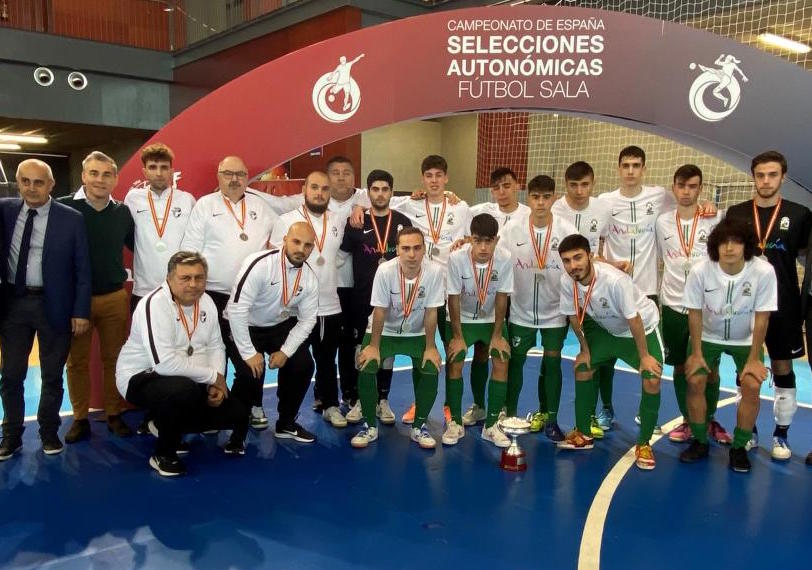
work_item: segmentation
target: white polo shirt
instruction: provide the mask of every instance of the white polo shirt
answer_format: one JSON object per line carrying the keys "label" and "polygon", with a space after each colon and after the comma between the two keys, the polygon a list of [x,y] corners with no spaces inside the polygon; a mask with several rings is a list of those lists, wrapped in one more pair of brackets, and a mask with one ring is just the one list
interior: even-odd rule
{"label": "white polo shirt", "polygon": [[[315,273],[307,262],[296,268],[279,249],[252,254],[243,263],[224,314],[229,321],[233,339],[242,357],[246,360],[257,353],[250,338],[249,327],[269,327],[277,325],[292,317],[297,318],[297,323],[290,331],[280,350],[289,357],[305,342],[316,323],[319,303],[319,284]],[[286,289],[288,294],[288,304],[283,303],[283,294]],[[283,282],[283,261],[287,282],[287,290]]]}
{"label": "white polo shirt", "polygon": [[703,260],[693,267],[689,273],[682,302],[687,309],[701,309],[703,320],[702,340],[719,344],[749,346],[752,342],[752,331],[756,312],[777,311],[777,280],[773,266],[762,259],[755,257],[746,262],[742,270],[735,275],[729,275],[720,268],[719,264],[708,259]]}
{"label": "white polo shirt", "polygon": [[[446,198],[443,202],[435,204],[430,203],[427,198],[420,200],[414,200],[404,197],[399,200],[391,201],[391,207],[407,216],[413,225],[421,229],[425,235],[426,253],[427,257],[441,266],[445,272],[451,247],[456,240],[469,235],[470,231],[471,212],[466,202],[462,200],[453,206]],[[435,231],[439,230],[438,238],[435,243],[429,225],[430,219]]]}
{"label": "white polo shirt", "polygon": [[517,208],[513,212],[507,213],[503,212],[497,203],[491,202],[486,202],[470,206],[471,218],[479,214],[484,213],[489,214],[495,218],[498,224],[500,234],[506,224],[513,219],[519,220],[528,217],[530,213],[530,208],[524,204],[518,203]]}
{"label": "white polo shirt", "polygon": [[473,263],[471,256],[471,244],[467,244],[460,249],[450,254],[449,259],[447,279],[447,295],[460,295],[460,301],[461,323],[493,323],[495,319],[495,300],[497,292],[509,294],[513,293],[513,272],[512,259],[509,251],[501,247],[496,247],[493,257],[492,268],[484,303],[480,303],[479,290],[484,286],[487,274],[488,264]]}
{"label": "white polo shirt", "polygon": [[[165,280],[161,285],[142,299],[134,313],[129,337],[120,351],[116,366],[116,386],[125,398],[131,377],[148,369],[162,376],[182,376],[203,384],[214,384],[218,373],[225,374],[226,356],[219,325],[217,309],[210,297],[204,293],[200,300],[197,326],[194,325],[194,307],[179,306],[173,298],[168,284]],[[190,329],[194,331],[190,339],[179,317],[178,307],[182,309]],[[188,354],[189,345],[194,350],[192,355]]]}
{"label": "white polo shirt", "polygon": [[[646,334],[652,332],[659,324],[659,314],[656,304],[644,294],[633,282],[630,276],[607,263],[592,262],[596,277],[586,313],[601,326],[614,336],[631,338],[632,335],[627,321],[640,314]],[[563,315],[576,315],[573,293],[576,282],[566,273],[561,275],[560,308]],[[583,311],[584,301],[590,285],[577,284],[579,310]]]}
{"label": "white polo shirt", "polygon": [[[399,259],[396,257],[380,265],[374,277],[371,301],[371,307],[381,307],[387,309],[386,317],[382,334],[393,336],[418,336],[425,335],[425,309],[445,306],[445,281],[444,272],[440,265],[424,257],[419,278],[403,280],[405,294],[401,295],[401,273]],[[404,296],[407,302],[416,285],[417,289],[410,314],[406,317],[404,313]],[[374,313],[369,316],[367,332],[371,332]]]}
{"label": "white polo shirt", "polygon": [[[534,228],[531,236],[529,218],[511,220],[503,230],[499,245],[509,250],[512,257],[514,280],[514,294],[512,295],[509,322],[529,328],[549,328],[566,326],[567,318],[559,312],[560,277],[564,272],[563,266],[558,250],[558,245],[566,237],[577,232],[576,228],[563,218],[552,215],[552,223],[542,228]],[[534,240],[542,253],[549,233],[549,241],[547,255],[543,267],[539,268],[533,244]]]}
{"label": "white polo shirt", "polygon": [[[125,197],[124,202],[130,210],[135,226],[135,247],[133,265],[133,273],[134,279],[133,294],[142,297],[156,288],[166,279],[168,262],[171,256],[179,250],[193,209],[196,201],[190,193],[177,189],[168,188],[159,194],[148,188],[136,187],[130,189]],[[159,236],[159,230],[166,219],[163,236]],[[151,193],[153,200],[154,214],[148,197]]]}
{"label": "white polo shirt", "polygon": [[[184,250],[200,252],[206,258],[209,268],[208,275],[207,290],[229,294],[243,260],[250,254],[266,249],[277,217],[255,190],[247,190],[239,202],[233,203],[220,190],[201,197],[193,209],[181,247]],[[242,228],[242,207],[245,203],[245,215],[244,224]],[[226,204],[226,199],[232,207],[230,211]],[[245,235],[248,239],[242,240],[240,235]]]}
{"label": "white polo shirt", "polygon": [[[328,210],[322,215],[316,215],[309,211],[307,212],[316,236],[316,245],[313,249],[307,261],[317,276],[320,290],[318,316],[327,316],[341,313],[341,308],[337,292],[337,283],[338,271],[336,263],[338,251],[343,238],[345,224],[340,223],[336,215]],[[304,213],[304,206],[280,216],[271,237],[272,242],[281,246],[285,235],[293,224],[299,222],[309,222]],[[318,243],[322,243],[322,247],[319,251]]]}

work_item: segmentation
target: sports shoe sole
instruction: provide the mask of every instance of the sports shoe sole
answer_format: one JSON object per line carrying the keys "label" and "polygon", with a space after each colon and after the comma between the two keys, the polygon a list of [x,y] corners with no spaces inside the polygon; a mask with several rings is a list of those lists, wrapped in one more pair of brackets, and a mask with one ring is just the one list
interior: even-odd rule
{"label": "sports shoe sole", "polygon": [[360,442],[356,442],[354,438],[351,441],[351,446],[356,449],[363,449],[368,447],[370,443],[378,440],[377,436],[373,439],[365,439]]}
{"label": "sports shoe sole", "polygon": [[380,422],[381,423],[385,425],[392,425],[396,423],[396,418],[393,417],[389,418],[382,418],[381,416],[377,416],[377,417]]}
{"label": "sports shoe sole", "polygon": [[64,450],[64,446],[57,448],[47,449],[43,448],[42,450],[45,455],[56,455],[62,453]]}
{"label": "sports shoe sole", "polygon": [[236,456],[244,456],[245,454],[245,448],[234,449],[226,447],[225,449],[224,447],[224,452],[226,455],[238,457]]}
{"label": "sports shoe sole", "polygon": [[738,468],[731,466],[730,469],[735,472],[740,473],[749,473],[751,469],[749,468]]}
{"label": "sports shoe sole", "polygon": [[151,456],[149,460],[149,465],[155,470],[162,476],[167,477],[177,477],[185,474],[183,473],[174,473],[168,472],[161,470],[159,466],[157,461]]}
{"label": "sports shoe sole", "polygon": [[649,470],[654,470],[656,465],[656,464],[643,463],[643,462],[636,461],[635,464],[639,469],[648,471]]}
{"label": "sports shoe sole", "polygon": [[777,456],[773,453],[771,453],[771,459],[775,461],[779,461],[783,462],[788,461],[791,459],[791,451],[788,455],[784,456]]}
{"label": "sports shoe sole", "polygon": [[299,436],[285,432],[274,432],[274,437],[277,439],[292,439],[298,442],[303,443],[315,443],[315,438],[311,439],[307,438],[303,438]]}
{"label": "sports shoe sole", "polygon": [[511,443],[509,440],[500,442],[494,440],[484,435],[481,435],[481,439],[492,444],[497,447],[502,449],[510,447]]}
{"label": "sports shoe sole", "polygon": [[22,450],[22,445],[20,445],[17,447],[8,454],[6,455],[0,456],[0,461],[5,461],[10,459],[16,454]]}
{"label": "sports shoe sole", "polygon": [[566,441],[561,441],[556,444],[558,449],[571,450],[588,450],[594,448],[594,442],[588,443],[582,446],[578,446],[566,443]]}

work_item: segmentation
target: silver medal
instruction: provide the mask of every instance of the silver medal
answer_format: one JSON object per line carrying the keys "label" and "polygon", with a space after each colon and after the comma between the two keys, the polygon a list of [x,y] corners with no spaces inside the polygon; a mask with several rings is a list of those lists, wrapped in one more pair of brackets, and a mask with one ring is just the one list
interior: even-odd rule
{"label": "silver medal", "polygon": [[188,356],[192,356],[194,354],[194,350],[192,346],[193,345],[189,345],[186,352]]}
{"label": "silver medal", "polygon": [[167,245],[162,241],[158,241],[155,246],[155,249],[159,252],[163,252],[167,250]]}
{"label": "silver medal", "polygon": [[325,261],[324,257],[320,256],[319,256],[316,261],[317,265],[322,266],[325,264]]}
{"label": "silver medal", "polygon": [[248,235],[244,232],[239,235],[239,236],[242,241],[247,241],[248,239]]}

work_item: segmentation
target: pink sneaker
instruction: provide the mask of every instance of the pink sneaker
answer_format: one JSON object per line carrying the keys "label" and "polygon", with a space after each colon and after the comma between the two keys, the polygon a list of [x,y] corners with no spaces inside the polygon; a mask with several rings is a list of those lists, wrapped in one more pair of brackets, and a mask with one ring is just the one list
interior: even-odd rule
{"label": "pink sneaker", "polygon": [[708,424],[708,437],[723,445],[730,445],[732,442],[732,437],[718,421],[714,420]]}
{"label": "pink sneaker", "polygon": [[683,422],[668,434],[669,439],[674,442],[686,442],[690,440],[692,436],[691,428],[688,422]]}

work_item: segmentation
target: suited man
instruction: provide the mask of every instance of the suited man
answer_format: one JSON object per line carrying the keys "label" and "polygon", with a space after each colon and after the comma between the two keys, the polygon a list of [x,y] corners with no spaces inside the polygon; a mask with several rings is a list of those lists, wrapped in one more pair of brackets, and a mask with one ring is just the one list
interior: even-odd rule
{"label": "suited man", "polygon": [[40,160],[30,159],[19,163],[16,179],[22,198],[0,198],[0,216],[3,228],[2,248],[0,252],[0,273],[5,311],[0,328],[0,342],[2,346],[2,371],[0,375],[0,391],[4,414],[0,447],[0,461],[7,460],[21,449],[24,417],[24,383],[35,332],[38,338],[42,383],[38,414],[39,429],[44,453],[50,455],[60,453],[64,447],[57,434],[60,423],[59,413],[63,396],[63,371],[70,347],[71,335],[83,334],[89,327],[91,283],[88,246],[83,217],[78,212],[51,199],[54,180],[50,167]]}

